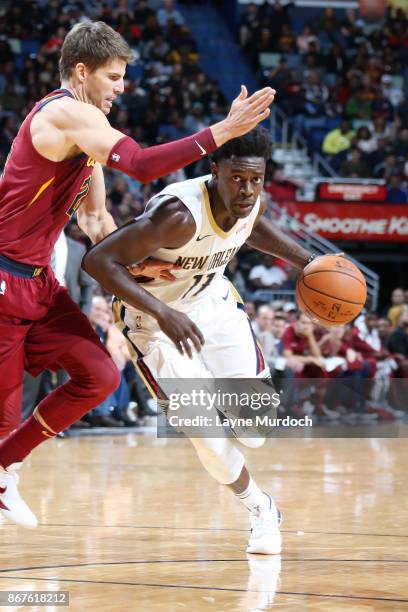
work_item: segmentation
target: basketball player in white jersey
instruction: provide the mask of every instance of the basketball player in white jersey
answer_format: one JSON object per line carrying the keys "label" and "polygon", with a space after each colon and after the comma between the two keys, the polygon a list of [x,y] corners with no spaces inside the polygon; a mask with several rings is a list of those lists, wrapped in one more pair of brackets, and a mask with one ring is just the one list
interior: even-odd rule
{"label": "basketball player in white jersey", "polygon": [[[84,257],[83,268],[118,298],[113,306],[120,325],[134,349],[136,365],[154,393],[157,378],[245,378],[268,377],[269,371],[254,337],[249,321],[231,284],[223,276],[226,265],[244,243],[260,251],[280,257],[301,269],[313,258],[312,254],[301,247],[262,217],[260,197],[263,186],[266,161],[270,156],[272,144],[269,133],[259,126],[246,135],[230,141],[211,155],[211,175],[170,185],[149,201],[144,214],[101,241]],[[280,514],[270,496],[261,491],[246,469],[243,455],[236,444],[228,437],[220,438],[190,438],[204,467],[218,482],[229,486],[250,512],[251,531],[247,553],[277,554],[281,552]],[[137,284],[125,267],[150,257],[176,264],[173,281],[158,278]],[[254,439],[247,439],[248,446],[254,446]]]}

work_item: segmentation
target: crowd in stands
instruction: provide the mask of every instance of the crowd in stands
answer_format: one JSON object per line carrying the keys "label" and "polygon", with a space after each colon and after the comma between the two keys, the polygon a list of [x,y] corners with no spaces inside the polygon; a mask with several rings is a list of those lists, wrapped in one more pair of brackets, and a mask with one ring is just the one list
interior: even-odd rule
{"label": "crowd in stands", "polygon": [[286,414],[299,417],[310,416],[318,421],[337,423],[341,421],[346,423],[388,421],[406,418],[406,399],[408,392],[408,291],[397,287],[392,293],[390,306],[380,314],[366,310],[350,325],[327,328],[315,324],[304,314],[297,312],[295,304],[282,300],[259,304],[257,308],[253,302],[246,302],[247,311],[269,366],[277,389],[283,389],[282,400],[282,411]]}
{"label": "crowd in stands", "polygon": [[[0,169],[21,122],[37,100],[59,86],[58,53],[66,33],[73,24],[87,18],[102,19],[122,33],[135,51],[136,63],[128,69],[125,93],[109,115],[112,125],[146,146],[192,133],[226,115],[226,100],[218,85],[199,68],[197,47],[180,11],[169,0],[105,1],[21,0],[0,13]],[[408,136],[406,109],[394,90],[388,116],[372,110],[380,99],[373,85],[389,74],[396,74],[401,53],[399,18],[391,20],[387,28],[392,53],[382,46],[382,35],[373,35],[372,48],[390,57],[386,75],[370,51],[367,60],[372,68],[370,82],[375,92],[371,107],[367,106],[368,121],[358,124],[353,116],[353,99],[362,81],[349,71],[355,49],[358,56],[357,69],[364,70],[364,45],[361,27],[350,21],[337,28],[337,19],[328,9],[321,28],[307,27],[296,36],[289,18],[289,9],[278,4],[261,6],[249,5],[241,29],[242,43],[255,67],[259,67],[259,52],[297,54],[307,82],[296,81],[296,72],[283,57],[273,71],[263,74],[267,82],[275,86],[290,115],[300,114],[297,126],[305,135],[313,130],[311,120],[324,109],[323,117],[339,124],[335,135],[326,135],[331,159],[344,172],[362,174],[370,170],[387,179],[395,201],[402,202],[401,173],[407,174]],[[246,308],[275,377],[285,388],[287,410],[293,414],[313,413],[322,418],[341,418],[352,410],[330,398],[330,385],[318,386],[319,398],[304,397],[296,382],[303,378],[330,379],[337,378],[369,379],[373,391],[382,375],[405,378],[408,373],[408,338],[407,291],[395,289],[392,306],[382,319],[369,313],[354,326],[328,331],[313,324],[303,315],[297,315],[293,297],[295,272],[282,261],[244,248],[228,265],[227,274],[246,301]],[[113,324],[109,298],[80,268],[80,260],[90,242],[73,221],[59,241],[53,264],[58,277],[85,312],[122,373],[120,388],[76,426],[85,427],[125,427],[143,423],[157,413],[149,394],[133,366],[126,343]],[[208,172],[208,166],[201,162],[153,184],[143,185],[122,174],[105,169],[108,207],[119,226],[141,213],[148,198],[168,183]],[[360,414],[372,414],[371,419],[400,417],[401,406],[383,385],[381,399],[373,395],[361,402]],[[27,376],[26,414],[51,387],[64,381],[64,373],[46,374],[38,381]],[[296,184],[283,177],[279,167],[271,166],[265,190],[275,199],[296,189]],[[346,51],[334,34],[339,30],[347,42]],[[349,112],[338,113],[341,104],[348,106]]]}
{"label": "crowd in stands", "polygon": [[388,198],[391,203],[408,203],[408,107],[407,103],[408,77],[408,15],[402,8],[389,10],[385,19],[378,22],[366,22],[352,10],[336,11],[332,8],[323,9],[319,17],[312,20],[291,3],[283,5],[278,0],[274,3],[250,4],[243,6],[240,25],[240,43],[254,70],[258,71],[264,83],[272,85],[278,92],[277,103],[291,117],[293,130],[305,138],[311,150],[321,152],[340,176],[347,178],[371,178],[384,179],[389,187]]}
{"label": "crowd in stands", "polygon": [[[128,67],[124,94],[118,103],[113,106],[109,119],[114,127],[136,139],[142,145],[149,145],[185,136],[225,116],[227,101],[217,82],[209,78],[200,68],[197,47],[180,11],[173,5],[172,0],[124,0],[103,2],[95,0],[72,1],[56,0],[22,0],[18,3],[6,2],[6,9],[0,13],[0,167],[2,167],[22,119],[38,100],[59,86],[58,61],[60,48],[67,31],[76,23],[86,19],[103,20],[121,33],[135,52],[135,63]],[[126,191],[126,206],[139,208],[146,195],[141,185],[133,184]],[[194,168],[188,168],[187,174],[193,172]],[[183,171],[177,178],[186,177]],[[118,189],[126,189],[122,182]]]}
{"label": "crowd in stands", "polygon": [[[379,314],[366,310],[350,325],[327,328],[319,326],[297,310],[292,291],[287,296],[282,288],[282,283],[290,283],[291,272],[278,261],[268,256],[263,257],[263,262],[253,266],[255,253],[249,250],[243,255],[244,266],[239,266],[236,257],[231,261],[226,273],[246,299],[245,308],[272,374],[276,389],[283,390],[280,416],[311,417],[315,422],[334,423],[366,423],[402,419],[407,416],[406,399],[408,392],[408,289],[396,288],[392,292],[389,305]],[[132,427],[150,422],[157,415],[156,406],[143,382],[139,377],[132,362],[127,343],[113,323],[110,299],[80,268],[80,257],[76,269],[65,267],[65,277],[60,280],[70,288],[78,288],[73,293],[114,360],[121,374],[121,384],[116,392],[72,427]],[[64,382],[64,377],[57,374],[54,379],[45,373],[33,405],[55,385]],[[53,264],[63,270],[69,258],[59,240]],[[77,225],[68,225],[67,234],[80,238]],[[272,287],[274,294],[273,301],[267,298]],[[251,281],[255,290],[248,292],[247,287]]]}
{"label": "crowd in stands", "polygon": [[[17,3],[6,2],[0,13],[0,170],[4,165],[11,145],[24,117],[38,100],[60,85],[58,69],[59,52],[65,35],[74,24],[86,19],[103,20],[122,34],[134,50],[135,62],[128,67],[124,93],[112,109],[108,120],[114,127],[136,139],[143,146],[155,144],[186,136],[224,117],[229,105],[217,82],[209,78],[200,68],[197,47],[181,13],[171,0],[125,0],[100,2],[96,0],[69,1],[57,0],[23,0]],[[156,413],[149,394],[128,358],[126,344],[112,324],[109,305],[101,290],[80,268],[80,259],[90,243],[73,221],[62,236],[54,253],[54,269],[58,277],[91,320],[101,339],[111,352],[122,374],[122,383],[117,392],[87,417],[79,426],[114,426],[133,425]],[[207,172],[209,167],[196,164],[152,184],[143,185],[122,174],[105,169],[107,198],[106,204],[119,226],[140,214],[150,196],[169,183]],[[54,385],[64,382],[64,372],[56,375],[47,373],[39,380],[26,375],[24,414],[28,412]]]}

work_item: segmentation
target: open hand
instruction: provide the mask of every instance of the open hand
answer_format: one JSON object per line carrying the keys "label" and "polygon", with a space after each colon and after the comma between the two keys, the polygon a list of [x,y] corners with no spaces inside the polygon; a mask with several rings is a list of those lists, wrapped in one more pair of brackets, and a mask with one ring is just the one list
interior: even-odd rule
{"label": "open hand", "polygon": [[225,121],[232,138],[240,136],[250,131],[259,123],[269,117],[270,111],[269,107],[274,100],[276,93],[274,89],[267,87],[257,91],[249,97],[247,88],[242,84],[240,94],[236,97],[232,103],[230,111]]}

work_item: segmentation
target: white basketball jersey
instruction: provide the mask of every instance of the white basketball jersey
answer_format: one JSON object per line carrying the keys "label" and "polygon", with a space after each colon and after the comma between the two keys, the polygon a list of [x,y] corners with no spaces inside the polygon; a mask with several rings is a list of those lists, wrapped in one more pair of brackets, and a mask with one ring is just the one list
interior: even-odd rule
{"label": "white basketball jersey", "polygon": [[194,218],[196,226],[194,236],[184,246],[176,248],[161,248],[152,254],[153,258],[178,264],[183,269],[172,271],[178,280],[170,281],[158,279],[142,284],[144,288],[160,300],[171,306],[182,310],[203,297],[220,289],[225,268],[227,264],[237,252],[251,234],[254,222],[259,212],[260,202],[259,197],[249,216],[243,219],[239,219],[229,231],[225,232],[216,223],[212,213],[206,184],[212,176],[208,175],[194,179],[172,184],[168,186],[148,202],[146,209],[150,210],[155,206],[156,198],[165,196],[176,197],[186,206]]}

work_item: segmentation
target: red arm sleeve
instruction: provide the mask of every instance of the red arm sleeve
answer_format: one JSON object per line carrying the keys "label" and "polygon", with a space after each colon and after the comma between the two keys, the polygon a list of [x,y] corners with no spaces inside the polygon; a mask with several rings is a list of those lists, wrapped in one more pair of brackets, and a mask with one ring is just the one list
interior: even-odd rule
{"label": "red arm sleeve", "polygon": [[143,183],[147,183],[177,170],[189,164],[214,151],[217,147],[209,127],[199,132],[188,137],[175,141],[142,149],[132,138],[125,136],[116,143],[110,152],[106,165],[111,168],[119,170]]}

